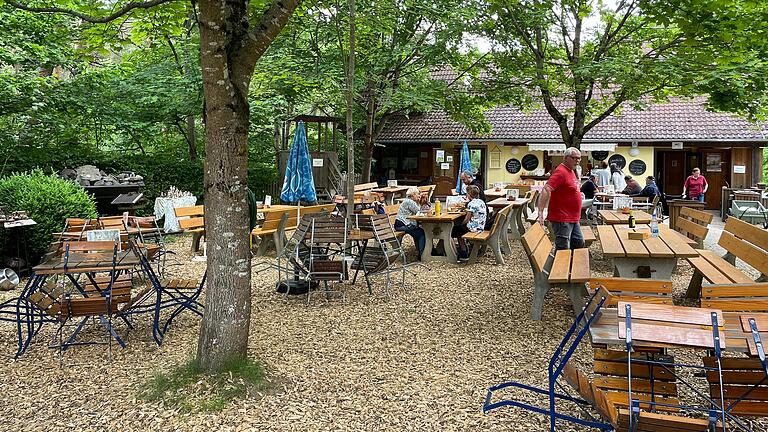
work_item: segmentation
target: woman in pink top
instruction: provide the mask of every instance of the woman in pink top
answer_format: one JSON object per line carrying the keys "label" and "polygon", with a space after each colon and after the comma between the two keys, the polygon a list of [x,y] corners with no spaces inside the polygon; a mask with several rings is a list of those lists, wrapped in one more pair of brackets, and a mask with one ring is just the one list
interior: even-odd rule
{"label": "woman in pink top", "polygon": [[691,176],[688,176],[684,184],[683,191],[683,196],[687,195],[689,199],[704,202],[705,194],[708,188],[708,184],[705,178],[700,175],[700,170],[698,167],[693,169]]}

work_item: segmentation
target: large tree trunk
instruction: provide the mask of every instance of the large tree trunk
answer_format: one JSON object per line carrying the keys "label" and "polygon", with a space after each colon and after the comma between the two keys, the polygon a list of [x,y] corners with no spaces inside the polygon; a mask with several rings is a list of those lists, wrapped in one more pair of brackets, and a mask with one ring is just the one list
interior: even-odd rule
{"label": "large tree trunk", "polygon": [[300,0],[286,0],[274,1],[260,19],[254,31],[249,33],[248,4],[244,1],[200,0],[200,45],[206,120],[205,137],[205,171],[204,182],[206,213],[205,222],[208,257],[207,267],[208,273],[204,315],[200,331],[197,358],[202,370],[209,372],[218,372],[231,361],[246,359],[250,318],[250,286],[249,215],[246,197],[248,152],[247,145],[249,118],[248,94],[249,86],[256,63],[286,24]]}
{"label": "large tree trunk", "polygon": [[213,372],[220,370],[229,362],[247,357],[250,310],[250,259],[248,226],[249,218],[246,196],[247,176],[247,138],[249,115],[247,96],[250,74],[235,74],[241,60],[233,55],[241,40],[231,29],[242,22],[232,16],[243,12],[215,0],[201,0],[200,5],[200,31],[201,61],[206,108],[205,147],[206,152],[204,182],[206,214],[205,224],[208,255],[207,270],[206,308],[200,332],[197,357],[202,370]]}

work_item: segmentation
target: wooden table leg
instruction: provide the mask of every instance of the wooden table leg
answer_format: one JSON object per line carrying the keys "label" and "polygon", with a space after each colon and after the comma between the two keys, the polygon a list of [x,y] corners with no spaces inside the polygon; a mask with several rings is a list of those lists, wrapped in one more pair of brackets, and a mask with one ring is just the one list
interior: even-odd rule
{"label": "wooden table leg", "polygon": [[501,252],[505,254],[511,254],[511,246],[509,240],[510,221],[510,217],[505,219],[504,224],[501,228],[499,235],[499,240]]}
{"label": "wooden table leg", "polygon": [[513,208],[510,213],[507,219],[508,232],[512,237],[514,239],[520,239],[520,226],[522,226],[519,217],[522,207],[518,208]]}

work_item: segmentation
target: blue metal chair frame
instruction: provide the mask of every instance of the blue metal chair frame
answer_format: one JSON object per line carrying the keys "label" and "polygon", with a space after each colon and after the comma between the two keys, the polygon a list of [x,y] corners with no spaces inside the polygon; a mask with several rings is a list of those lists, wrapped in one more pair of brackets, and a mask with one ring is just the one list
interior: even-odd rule
{"label": "blue metal chair frame", "polygon": [[[28,299],[30,296],[44,286],[50,275],[46,274],[33,274],[18,297],[0,304],[0,321],[16,322],[17,328],[17,339],[18,347],[14,358],[19,358],[29,347],[33,338],[39,333],[44,323],[53,323],[62,324],[57,318],[47,313]],[[100,316],[100,321],[121,346],[125,347],[124,343],[114,330],[108,320]],[[86,291],[77,278],[71,273],[63,274],[81,294],[86,295]],[[74,339],[81,330],[87,319],[84,318],[64,344],[63,349],[74,344]],[[64,270],[69,270],[69,248],[65,247],[63,258]],[[120,263],[117,259],[117,247],[113,250],[112,269],[113,281],[115,273],[114,267]],[[94,286],[98,286],[91,271],[84,274]],[[108,287],[99,294],[104,296],[110,295],[112,282]]]}
{"label": "blue metal chair frame", "polygon": [[[708,413],[709,427],[711,431],[720,430],[726,432],[728,420],[740,430],[745,431],[753,430],[729,413],[730,409],[747,395],[743,395],[738,401],[734,402],[726,409],[723,389],[721,359],[722,350],[720,340],[720,335],[717,312],[711,312],[711,318],[714,356],[716,360],[717,367],[711,367],[678,363],[670,363],[657,360],[633,360],[630,354],[633,349],[631,304],[625,304],[626,342],[628,377],[628,392],[631,414],[629,420],[629,430],[633,431],[637,429],[640,412],[640,404],[648,405],[652,410],[656,407],[678,408],[689,411]],[[671,404],[656,402],[652,396],[650,401],[641,401],[632,397],[632,362],[639,364],[648,365],[651,370],[655,366],[659,366],[674,376],[679,384],[683,384],[696,395],[706,401],[707,407],[688,405]],[[705,371],[717,371],[718,375],[720,392],[719,401],[714,399],[698,390],[684,379],[674,372],[674,368],[687,368],[700,369]],[[719,420],[721,423],[720,428],[716,427]],[[755,328],[754,333],[759,338]],[[765,364],[763,355],[763,366]]]}
{"label": "blue metal chair frame", "polygon": [[[163,287],[146,255],[140,251],[132,241],[131,246],[139,257],[141,267],[154,291],[154,301],[149,301],[152,296],[152,291],[148,292],[144,297],[139,299],[128,309],[120,312],[119,316],[123,318],[131,328],[129,317],[136,314],[153,313],[152,327],[153,331],[153,338],[158,346],[162,345],[163,338],[175,318],[186,309],[201,317],[203,316],[204,306],[198,299],[201,293],[207,277],[207,270],[203,275],[195,290],[190,293],[185,293],[180,290]],[[170,315],[162,326],[160,315],[164,309],[173,309]]]}
{"label": "blue metal chair frame", "polygon": [[[601,310],[606,300],[605,296],[598,297],[599,291],[595,291],[590,298],[569,329],[550,359],[548,366],[548,388],[541,388],[513,381],[502,383],[489,388],[483,406],[483,413],[505,406],[510,406],[524,409],[549,416],[550,422],[550,432],[556,431],[557,420],[563,420],[568,422],[601,430],[613,430],[613,425],[603,422],[586,410],[590,403],[582,399],[567,394],[567,389],[557,381],[581,341],[587,333],[591,324],[600,316]],[[492,402],[494,393],[505,388],[517,388],[540,395],[548,396],[548,408],[512,400],[503,400],[496,402]],[[558,412],[556,406],[558,401],[570,402],[576,404],[590,419],[585,419]],[[556,386],[561,392],[557,391]]]}

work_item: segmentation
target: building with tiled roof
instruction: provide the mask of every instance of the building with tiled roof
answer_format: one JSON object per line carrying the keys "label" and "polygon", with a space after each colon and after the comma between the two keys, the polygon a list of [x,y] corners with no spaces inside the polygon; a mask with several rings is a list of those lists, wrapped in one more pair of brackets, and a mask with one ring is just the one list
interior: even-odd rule
{"label": "building with tiled roof", "polygon": [[[718,208],[720,203],[719,189],[723,186],[748,187],[759,181],[762,167],[762,147],[768,146],[768,127],[764,124],[756,124],[736,115],[706,110],[706,98],[674,99],[664,103],[652,103],[637,111],[629,103],[587,132],[582,146],[584,171],[604,159],[617,162],[637,177],[656,176],[663,191],[670,194],[681,194],[683,181],[693,167],[699,166],[711,183],[707,198],[711,208]],[[377,140],[376,163],[373,170],[380,178],[393,176],[417,181],[440,176],[455,177],[459,146],[466,139],[472,151],[475,169],[483,176],[487,185],[498,182],[512,183],[545,178],[537,175],[546,172],[559,162],[559,153],[564,147],[557,125],[542,106],[525,112],[510,106],[500,106],[487,110],[486,118],[493,128],[489,134],[476,134],[462,124],[453,120],[442,110],[389,120]]]}

